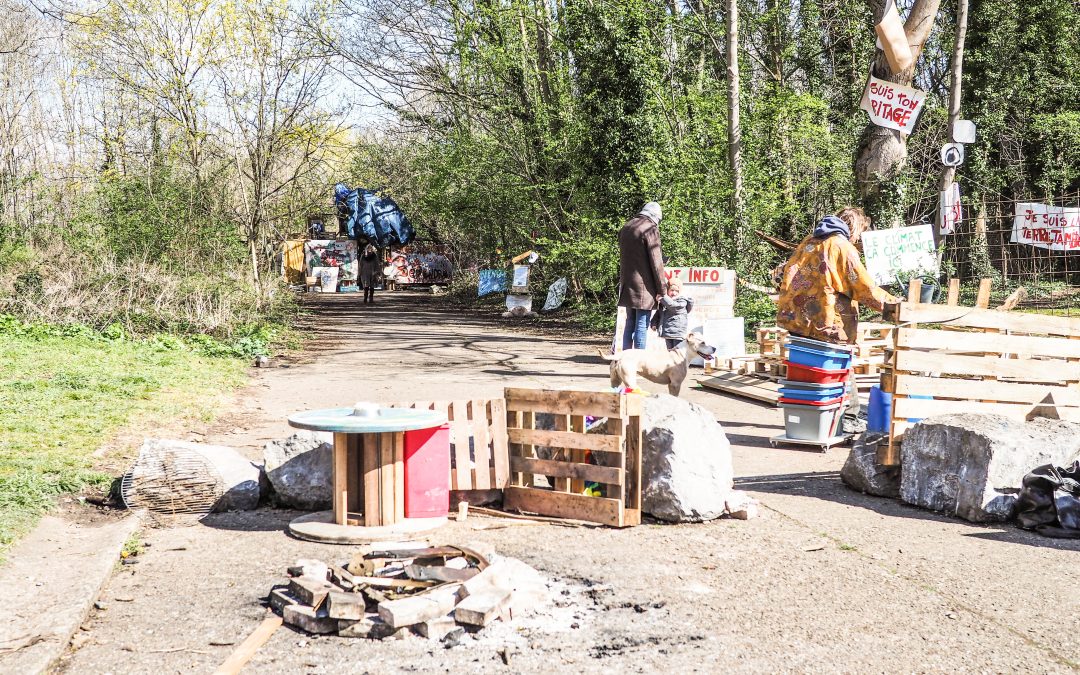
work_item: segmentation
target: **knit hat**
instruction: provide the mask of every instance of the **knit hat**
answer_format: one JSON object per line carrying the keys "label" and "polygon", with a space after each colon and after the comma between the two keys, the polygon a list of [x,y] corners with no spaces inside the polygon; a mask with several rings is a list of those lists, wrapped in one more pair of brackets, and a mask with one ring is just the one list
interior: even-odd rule
{"label": "knit hat", "polygon": [[659,224],[662,219],[662,212],[660,204],[656,202],[649,202],[641,209],[638,215],[643,215],[651,219],[654,223]]}

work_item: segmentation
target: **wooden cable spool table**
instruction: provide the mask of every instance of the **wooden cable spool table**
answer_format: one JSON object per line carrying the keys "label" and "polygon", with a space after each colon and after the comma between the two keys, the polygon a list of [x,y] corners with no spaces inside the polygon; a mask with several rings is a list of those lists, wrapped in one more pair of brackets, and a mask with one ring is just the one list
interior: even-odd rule
{"label": "wooden cable spool table", "polygon": [[289,532],[300,538],[323,542],[350,543],[388,538],[430,530],[446,522],[446,518],[405,518],[404,432],[435,428],[447,423],[446,414],[437,411],[400,408],[379,408],[370,415],[356,414],[353,408],[332,408],[297,413],[287,418],[290,426],[311,431],[332,432],[334,436],[332,465],[333,471],[332,511],[304,515],[289,524]]}

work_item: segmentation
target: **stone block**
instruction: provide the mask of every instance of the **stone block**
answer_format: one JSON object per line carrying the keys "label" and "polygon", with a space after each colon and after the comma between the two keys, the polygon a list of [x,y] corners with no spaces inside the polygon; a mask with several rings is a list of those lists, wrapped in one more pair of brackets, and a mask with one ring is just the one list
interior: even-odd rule
{"label": "stone block", "polygon": [[457,627],[455,620],[450,615],[427,620],[416,624],[416,630],[418,634],[430,640],[441,640]]}
{"label": "stone block", "polygon": [[332,465],[332,435],[317,432],[301,431],[285,439],[272,441],[264,445],[264,470],[280,505],[303,510],[319,510],[331,508],[333,484]]}
{"label": "stone block", "polygon": [[851,450],[840,472],[841,480],[850,487],[858,491],[877,496],[896,498],[900,496],[900,466],[883,466],[877,462],[878,439],[882,438],[881,434],[868,435],[864,433],[856,437]]}
{"label": "stone block", "polygon": [[363,619],[365,615],[365,599],[361,594],[332,590],[326,595],[326,606],[329,617],[336,619],[357,620]]}
{"label": "stone block", "polygon": [[290,594],[304,604],[309,605],[316,608],[322,605],[327,596],[331,591],[338,590],[334,585],[324,580],[311,579],[306,577],[297,577],[290,580],[289,589]]}
{"label": "stone block", "polygon": [[384,639],[395,632],[375,614],[368,614],[359,620],[338,620],[338,635],[344,637],[376,639]]}
{"label": "stone block", "polygon": [[907,503],[957,516],[973,522],[1004,520],[1011,517],[1017,490],[1021,487],[1023,477],[1034,468],[1045,464],[1064,465],[1080,454],[1080,423],[1036,418],[1030,421],[1019,421],[996,415],[965,413],[933,417],[923,420],[905,433],[901,451],[901,471],[900,498]]}
{"label": "stone block", "polygon": [[723,429],[710,412],[700,406],[666,394],[646,397],[643,402],[642,497],[644,511],[659,519],[671,522],[698,522],[717,518],[725,513],[727,499],[733,487],[733,469],[730,446]]}

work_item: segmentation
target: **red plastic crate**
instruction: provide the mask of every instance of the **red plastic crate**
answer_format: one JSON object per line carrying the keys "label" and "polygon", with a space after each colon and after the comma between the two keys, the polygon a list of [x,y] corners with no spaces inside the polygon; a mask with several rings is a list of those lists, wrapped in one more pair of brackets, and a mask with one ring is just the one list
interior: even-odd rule
{"label": "red plastic crate", "polygon": [[787,379],[793,381],[826,384],[841,383],[847,380],[850,369],[829,370],[793,363],[789,361],[785,361],[787,368]]}

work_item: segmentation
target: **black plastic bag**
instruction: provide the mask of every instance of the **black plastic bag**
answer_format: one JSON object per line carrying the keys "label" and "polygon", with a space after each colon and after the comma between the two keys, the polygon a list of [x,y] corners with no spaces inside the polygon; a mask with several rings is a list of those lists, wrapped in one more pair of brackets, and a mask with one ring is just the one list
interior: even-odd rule
{"label": "black plastic bag", "polygon": [[1016,517],[1020,526],[1050,537],[1080,539],[1080,460],[1067,467],[1057,467],[1053,465],[1044,465],[1035,469],[1024,477],[1021,490],[1016,500]]}

